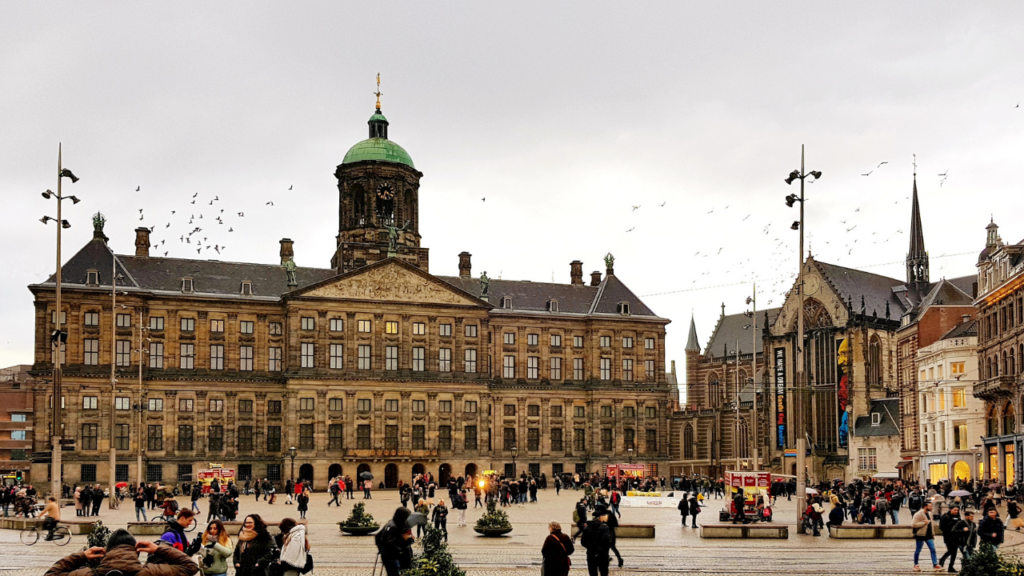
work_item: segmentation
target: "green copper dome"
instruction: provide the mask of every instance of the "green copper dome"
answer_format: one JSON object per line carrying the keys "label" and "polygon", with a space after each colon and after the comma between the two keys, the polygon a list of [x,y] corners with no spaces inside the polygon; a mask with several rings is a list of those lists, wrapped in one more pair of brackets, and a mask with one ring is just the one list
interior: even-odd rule
{"label": "green copper dome", "polygon": [[346,164],[369,160],[389,162],[404,164],[415,169],[413,161],[407,152],[400,146],[394,142],[389,140],[387,136],[388,121],[380,110],[378,101],[378,107],[368,121],[369,129],[369,138],[354,145],[345,155],[342,164]]}
{"label": "green copper dome", "polygon": [[370,138],[356,144],[349,149],[344,158],[342,164],[346,164],[370,160],[400,163],[415,168],[413,161],[407,152],[395,142],[382,138]]}

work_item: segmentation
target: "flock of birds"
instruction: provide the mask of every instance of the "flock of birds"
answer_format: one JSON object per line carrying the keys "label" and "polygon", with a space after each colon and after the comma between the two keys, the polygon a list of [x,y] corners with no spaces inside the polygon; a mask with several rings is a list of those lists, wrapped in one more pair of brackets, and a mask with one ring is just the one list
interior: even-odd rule
{"label": "flock of birds", "polygon": [[[228,248],[224,241],[226,234],[232,234],[245,217],[245,211],[234,211],[228,212],[226,208],[218,208],[221,199],[215,193],[210,199],[200,197],[200,192],[195,192],[189,200],[187,206],[198,206],[194,208],[170,210],[167,218],[159,218],[158,221],[167,220],[163,226],[155,225],[149,227],[151,245],[159,251],[163,248],[163,256],[167,258],[173,249],[173,235],[179,235],[180,248],[195,248],[197,254],[212,250],[219,255]],[[146,208],[138,208],[139,220],[145,222],[147,218]],[[274,207],[274,202],[270,200],[264,203],[263,208]],[[134,192],[143,192],[140,184]],[[160,239],[154,236],[159,234],[166,236]],[[172,245],[167,245],[168,238],[172,241]],[[287,190],[293,190],[293,184]],[[188,214],[186,223],[184,215]]]}

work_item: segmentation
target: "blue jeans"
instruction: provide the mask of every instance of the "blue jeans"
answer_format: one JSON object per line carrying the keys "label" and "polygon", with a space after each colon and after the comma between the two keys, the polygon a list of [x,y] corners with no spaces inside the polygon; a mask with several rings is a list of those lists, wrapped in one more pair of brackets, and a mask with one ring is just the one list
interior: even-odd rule
{"label": "blue jeans", "polygon": [[145,508],[141,508],[137,507],[135,508],[136,516],[136,520],[138,523],[140,514],[141,512],[143,522],[144,521],[148,521],[146,514]]}
{"label": "blue jeans", "polygon": [[916,541],[916,547],[914,555],[914,566],[918,565],[920,553],[923,545],[927,544],[931,555],[932,565],[934,566],[938,564],[938,560],[934,544],[934,540],[930,539],[925,541],[919,540]]}
{"label": "blue jeans", "polygon": [[898,513],[899,513],[898,509],[890,509],[889,511],[892,521],[893,524],[899,524],[898,517]]}
{"label": "blue jeans", "polygon": [[399,560],[385,560],[381,559],[384,566],[387,576],[399,576],[400,570],[400,565]]}

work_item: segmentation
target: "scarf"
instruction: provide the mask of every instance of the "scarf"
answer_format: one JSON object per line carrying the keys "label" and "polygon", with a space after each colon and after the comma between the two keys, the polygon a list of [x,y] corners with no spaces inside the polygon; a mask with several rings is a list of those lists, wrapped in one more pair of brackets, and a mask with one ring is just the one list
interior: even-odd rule
{"label": "scarf", "polygon": [[243,527],[239,534],[239,541],[244,542],[248,542],[256,538],[257,534],[256,530],[251,530]]}

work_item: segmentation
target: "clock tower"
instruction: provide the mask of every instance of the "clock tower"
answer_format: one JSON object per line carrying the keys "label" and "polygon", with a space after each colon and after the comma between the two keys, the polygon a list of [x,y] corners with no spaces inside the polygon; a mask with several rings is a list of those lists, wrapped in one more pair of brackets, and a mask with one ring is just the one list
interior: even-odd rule
{"label": "clock tower", "polygon": [[417,170],[409,154],[400,146],[388,138],[389,123],[381,111],[378,79],[377,101],[375,111],[368,121],[369,137],[351,147],[336,170],[339,194],[339,229],[336,252],[332,260],[332,267],[342,274],[393,255],[425,271],[429,271],[428,249],[420,247],[418,208],[419,181],[423,174]]}

